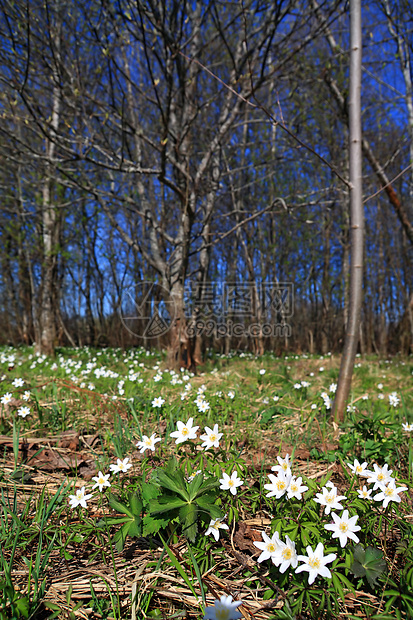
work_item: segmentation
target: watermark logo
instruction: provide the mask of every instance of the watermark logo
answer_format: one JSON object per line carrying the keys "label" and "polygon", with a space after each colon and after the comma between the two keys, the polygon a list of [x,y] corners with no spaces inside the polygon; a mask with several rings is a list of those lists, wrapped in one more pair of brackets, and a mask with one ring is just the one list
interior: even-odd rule
{"label": "watermark logo", "polygon": [[153,339],[158,338],[166,334],[170,329],[176,315],[176,308],[173,301],[169,302],[169,293],[166,288],[156,283],[145,281],[127,289],[122,296],[120,308],[120,314],[121,320],[124,326],[132,335],[147,339]]}
{"label": "watermark logo", "polygon": [[[229,337],[289,337],[292,329],[287,320],[294,314],[294,289],[292,283],[262,283],[255,285],[248,283],[212,282],[201,285],[193,281],[187,281],[184,290],[184,311],[186,322],[185,330],[188,337],[200,336]],[[143,282],[126,290],[122,297],[120,313],[122,322],[129,332],[142,338],[158,338],[168,333],[177,317],[176,307],[168,290],[158,284],[150,282]]]}

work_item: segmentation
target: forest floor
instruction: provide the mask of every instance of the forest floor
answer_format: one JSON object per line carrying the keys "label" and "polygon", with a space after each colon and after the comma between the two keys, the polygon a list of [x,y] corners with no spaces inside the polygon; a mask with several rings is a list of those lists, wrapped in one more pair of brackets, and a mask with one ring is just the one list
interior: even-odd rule
{"label": "forest floor", "polygon": [[139,349],[122,350],[61,349],[55,359],[34,355],[31,349],[0,348],[0,618],[82,618],[86,619],[203,618],[237,618],[234,605],[220,610],[215,601],[225,595],[240,603],[238,616],[250,620],[320,618],[413,618],[413,446],[413,360],[409,358],[358,358],[354,373],[353,390],[345,422],[339,427],[332,423],[330,407],[338,375],[339,357],[295,355],[278,358],[270,354],[258,359],[247,353],[224,356],[211,354],[196,376],[182,369],[175,372],[166,368],[164,355]]}

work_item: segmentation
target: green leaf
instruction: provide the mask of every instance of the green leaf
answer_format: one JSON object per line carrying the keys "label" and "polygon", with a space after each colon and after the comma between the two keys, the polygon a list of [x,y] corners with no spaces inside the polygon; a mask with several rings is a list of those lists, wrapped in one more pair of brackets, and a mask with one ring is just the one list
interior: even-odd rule
{"label": "green leaf", "polygon": [[129,507],[119,501],[114,495],[110,494],[108,494],[108,502],[111,508],[116,511],[120,513],[128,515],[130,518],[134,518],[134,514],[132,512]]}
{"label": "green leaf", "polygon": [[157,474],[158,481],[161,486],[179,495],[184,499],[188,501],[189,499],[189,495],[186,488],[186,484],[182,473],[179,469],[172,475],[166,471],[160,470]]}
{"label": "green leaf", "polygon": [[148,504],[154,499],[159,496],[160,492],[161,492],[159,488],[155,484],[147,483],[146,482],[142,484],[142,497],[144,504]]}
{"label": "green leaf", "polygon": [[129,499],[130,507],[131,511],[135,517],[141,515],[143,507],[142,503],[139,498],[138,494],[136,492],[129,494]]}
{"label": "green leaf", "polygon": [[363,549],[362,545],[359,544],[354,547],[354,561],[350,569],[353,574],[357,577],[366,577],[369,584],[372,587],[377,584],[377,579],[387,571],[387,565],[382,552],[378,549],[369,546],[367,549]]}
{"label": "green leaf", "polygon": [[143,528],[142,535],[145,536],[156,534],[161,530],[167,527],[170,522],[170,519],[158,519],[154,518],[149,515],[146,515],[143,520]]}
{"label": "green leaf", "polygon": [[194,503],[184,505],[179,511],[179,518],[182,525],[184,535],[192,542],[194,542],[196,537],[197,531],[197,507]]}
{"label": "green leaf", "polygon": [[183,506],[189,503],[180,499],[169,496],[166,496],[153,501],[150,506],[150,515],[161,514],[174,510],[178,509]]}
{"label": "green leaf", "polygon": [[204,480],[203,473],[199,473],[194,476],[193,480],[189,483],[188,488],[189,497],[191,501],[196,497],[198,492],[201,487]]}

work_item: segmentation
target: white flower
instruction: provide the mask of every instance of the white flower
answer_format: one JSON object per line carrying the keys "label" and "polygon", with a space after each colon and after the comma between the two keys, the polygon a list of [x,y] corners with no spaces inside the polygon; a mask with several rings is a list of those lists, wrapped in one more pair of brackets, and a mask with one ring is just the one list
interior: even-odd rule
{"label": "white flower", "polygon": [[176,445],[184,442],[190,439],[196,439],[197,437],[196,432],[199,426],[193,427],[193,419],[191,416],[185,425],[182,421],[178,421],[177,424],[178,430],[171,433],[170,436],[176,439]]}
{"label": "white flower", "polygon": [[381,400],[384,399],[384,395],[381,393],[380,392],[377,396],[377,398]]}
{"label": "white flower", "polygon": [[319,369],[319,372],[323,372],[324,371],[324,367],[322,365]]}
{"label": "white flower", "polygon": [[2,396],[0,402],[2,403],[0,404],[7,405],[12,399],[12,393],[7,392],[7,393]]}
{"label": "white flower", "polygon": [[298,390],[302,388],[302,387],[301,383],[295,383],[293,387]]}
{"label": "white flower", "polygon": [[397,407],[398,406],[400,402],[400,399],[395,391],[389,395],[389,402],[390,406],[395,407]]}
{"label": "white flower", "polygon": [[316,404],[312,404],[311,407],[312,411],[313,410],[317,409],[317,405]]}
{"label": "white flower", "polygon": [[303,388],[307,388],[310,387],[310,383],[306,381],[301,381],[301,384]]}
{"label": "white flower", "polygon": [[158,408],[162,407],[162,406],[165,402],[165,400],[161,397],[156,397],[158,398],[154,398],[153,402],[152,400],[152,405],[154,408]]}
{"label": "white flower", "polygon": [[220,534],[219,530],[224,529],[228,530],[230,528],[222,521],[226,518],[224,516],[223,518],[213,519],[211,520],[208,528],[204,535],[207,535],[212,534],[214,537],[216,541],[218,541]]}
{"label": "white flower", "polygon": [[391,479],[387,486],[383,488],[379,494],[375,495],[373,499],[376,501],[383,501],[383,508],[386,508],[390,501],[394,501],[400,503],[401,499],[399,496],[400,493],[407,490],[407,487],[402,486],[396,488],[396,481],[393,479]]}
{"label": "white flower", "polygon": [[334,521],[334,524],[328,524],[323,527],[327,530],[331,530],[333,533],[332,538],[338,538],[342,548],[346,545],[349,538],[358,544],[359,539],[354,532],[359,531],[361,528],[355,524],[358,519],[358,515],[354,515],[350,519],[348,510],[347,509],[343,511],[341,518],[337,513],[332,513],[332,517]]}
{"label": "white flower", "polygon": [[129,468],[133,467],[131,463],[129,463],[129,458],[125,458],[122,462],[122,460],[118,458],[116,464],[112,464],[110,465],[110,469],[113,473],[126,472]]}
{"label": "white flower", "polygon": [[231,391],[228,392],[228,396],[230,399],[234,399],[235,395],[235,392]]}
{"label": "white flower", "polygon": [[218,424],[215,424],[213,429],[209,428],[210,427],[205,427],[205,434],[200,436],[200,439],[204,442],[200,445],[207,450],[208,449],[214,447],[219,448],[219,441],[223,434],[218,432]]}
{"label": "white flower", "polygon": [[286,535],[286,542],[280,541],[279,544],[279,550],[277,555],[275,559],[275,563],[279,566],[279,571],[283,573],[291,566],[292,568],[296,568],[298,564],[298,557],[296,552],[295,543]]}
{"label": "white flower", "polygon": [[74,508],[78,506],[79,505],[83,507],[83,508],[87,508],[87,500],[91,498],[92,494],[85,495],[85,486],[81,487],[83,488],[77,490],[75,495],[70,495],[69,498],[69,503],[72,508]]}
{"label": "white flower", "polygon": [[372,493],[372,489],[367,489],[366,485],[365,484],[362,489],[357,490],[357,491],[359,498],[364,499],[372,499],[371,495]]}
{"label": "white flower", "polygon": [[201,470],[197,470],[191,475],[187,478],[188,483],[192,482],[192,480],[199,474],[203,472]]}
{"label": "white flower", "polygon": [[403,423],[402,424],[403,430],[404,430],[408,432],[412,432],[413,430],[413,424]]}
{"label": "white flower", "polygon": [[278,396],[273,396],[274,403],[275,402],[276,402],[281,398]]}
{"label": "white flower", "polygon": [[331,409],[332,403],[330,398],[327,393],[322,392],[321,396],[323,399],[326,409]]}
{"label": "white flower", "polygon": [[237,620],[243,617],[237,610],[237,607],[242,604],[242,601],[232,602],[232,596],[228,596],[222,595],[220,600],[216,599],[213,607],[206,608],[204,618],[204,620]]}
{"label": "white flower", "polygon": [[332,393],[336,393],[337,388],[337,384],[336,383],[332,383],[329,387],[329,392]]}
{"label": "white flower", "polygon": [[341,499],[346,499],[346,496],[337,496],[337,489],[332,482],[327,482],[325,487],[322,488],[322,492],[316,494],[316,498],[314,498],[314,501],[324,506],[325,506],[325,514],[329,514],[331,509],[342,509],[343,507],[341,503],[339,503]]}
{"label": "white flower", "polygon": [[283,470],[285,474],[286,473],[290,471],[291,463],[289,459],[289,454],[287,453],[284,459],[282,457],[278,456],[277,457],[278,465],[271,467],[271,471],[278,472]]}
{"label": "white flower", "polygon": [[374,483],[373,490],[380,488],[387,485],[392,479],[391,476],[393,470],[388,470],[388,464],[386,464],[382,467],[378,466],[377,464],[373,464],[374,472],[368,470],[368,474],[367,483]]}
{"label": "white flower", "polygon": [[26,401],[28,401],[29,400],[31,395],[30,391],[25,391],[23,395],[22,394],[22,399]]}
{"label": "white flower", "polygon": [[210,407],[209,403],[205,400],[204,400],[197,405],[198,409],[199,412],[203,413],[210,409]]}
{"label": "white flower", "polygon": [[231,477],[223,471],[223,478],[219,480],[221,484],[220,487],[221,490],[230,490],[231,494],[236,495],[237,491],[237,487],[241,486],[244,481],[238,478],[238,474],[236,470],[234,470],[231,475]]}
{"label": "white flower", "polygon": [[380,382],[377,386],[378,389],[381,390],[383,389],[383,384],[381,383]]}
{"label": "white flower", "polygon": [[336,560],[336,554],[330,554],[324,557],[324,545],[320,542],[317,546],[314,553],[310,545],[306,549],[308,556],[300,555],[296,559],[304,563],[296,568],[295,572],[298,573],[304,571],[309,571],[308,582],[309,586],[314,582],[315,578],[319,575],[326,578],[331,578],[331,573],[326,564]]}
{"label": "white flower", "polygon": [[142,435],[142,440],[137,443],[136,445],[140,450],[141,455],[146,449],[150,449],[151,451],[155,451],[155,444],[161,440],[160,436],[159,438],[156,437],[156,433],[154,433],[151,437],[145,436],[147,435]]}
{"label": "white flower", "polygon": [[277,562],[274,560],[280,551],[280,543],[279,534],[276,530],[271,538],[264,532],[262,532],[263,543],[262,541],[252,543],[262,552],[257,560],[260,563],[266,560],[271,559],[274,564],[277,565]]}
{"label": "white flower", "polygon": [[347,463],[348,466],[353,473],[359,476],[368,477],[370,474],[369,470],[365,468],[367,468],[367,462],[360,464],[358,460],[356,459],[355,458],[353,466],[349,463]]}
{"label": "white flower", "polygon": [[264,375],[266,373],[266,369],[260,369],[259,373],[260,375]]}
{"label": "white flower", "polygon": [[265,489],[271,491],[265,496],[270,497],[275,496],[276,499],[279,499],[286,493],[290,483],[291,478],[290,469],[287,474],[282,470],[280,470],[277,476],[270,474],[268,476],[270,479],[271,483],[263,485]]}
{"label": "white flower", "polygon": [[110,487],[111,485],[109,481],[110,474],[103,475],[101,471],[99,471],[97,476],[92,478],[96,483],[92,488],[92,490],[99,486],[99,491],[102,492],[104,486],[105,487]]}
{"label": "white flower", "polygon": [[24,418],[28,415],[30,414],[30,408],[26,406],[23,406],[18,409],[18,415]]}
{"label": "white flower", "polygon": [[13,386],[17,388],[20,387],[22,387],[24,384],[24,380],[20,378],[15,378],[12,383]]}
{"label": "white flower", "polygon": [[302,485],[302,477],[297,478],[297,480],[295,476],[292,476],[287,490],[287,497],[290,499],[294,497],[299,500],[302,500],[302,495],[309,487]]}

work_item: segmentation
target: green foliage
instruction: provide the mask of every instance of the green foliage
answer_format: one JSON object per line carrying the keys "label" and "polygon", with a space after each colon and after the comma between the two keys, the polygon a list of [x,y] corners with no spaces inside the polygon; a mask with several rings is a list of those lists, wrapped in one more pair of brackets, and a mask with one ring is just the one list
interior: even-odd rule
{"label": "green foliage", "polygon": [[176,522],[181,526],[182,532],[190,541],[194,543],[198,530],[199,521],[206,524],[212,519],[222,518],[223,514],[221,510],[215,503],[217,499],[217,488],[220,484],[216,478],[205,479],[203,473],[196,474],[190,482],[187,481],[175,458],[172,458],[165,468],[158,468],[153,472],[152,483],[159,488],[161,492],[159,497],[150,503],[150,519],[162,515],[163,519],[171,523]]}
{"label": "green foliage", "polygon": [[358,543],[354,548],[354,560],[350,568],[351,572],[357,577],[366,578],[371,587],[377,585],[377,579],[385,574],[387,570],[387,565],[383,556],[383,552],[376,548],[369,546],[365,549]]}

